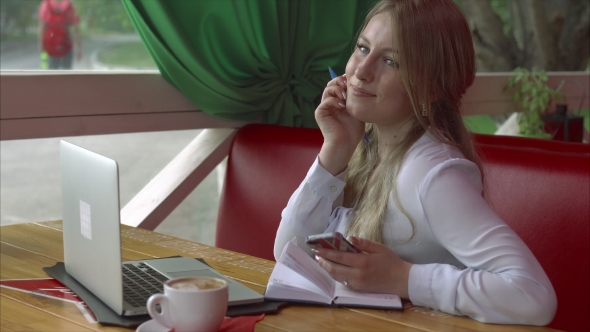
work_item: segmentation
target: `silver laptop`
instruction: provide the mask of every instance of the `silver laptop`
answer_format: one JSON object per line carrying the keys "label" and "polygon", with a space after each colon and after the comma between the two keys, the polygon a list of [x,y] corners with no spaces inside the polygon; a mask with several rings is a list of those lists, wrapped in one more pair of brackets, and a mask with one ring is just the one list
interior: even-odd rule
{"label": "silver laptop", "polygon": [[153,293],[162,292],[162,283],[171,278],[190,276],[214,276],[227,280],[229,284],[229,306],[234,305],[263,302],[262,295],[237,282],[225,277],[210,267],[191,257],[153,259],[140,261],[122,262],[121,251],[119,193],[118,166],[116,161],[61,140],[60,145],[63,215],[64,266],[67,272],[119,315],[128,316],[146,314],[146,298]]}

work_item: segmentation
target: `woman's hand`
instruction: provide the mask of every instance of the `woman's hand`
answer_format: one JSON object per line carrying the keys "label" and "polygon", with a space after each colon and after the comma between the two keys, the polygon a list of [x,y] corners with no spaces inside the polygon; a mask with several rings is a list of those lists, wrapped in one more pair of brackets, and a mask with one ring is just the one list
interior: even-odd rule
{"label": "woman's hand", "polygon": [[346,108],[345,102],[346,96],[346,88],[347,84],[345,76],[339,76],[329,82],[323,93],[321,102],[315,112],[315,117],[324,137],[324,143],[320,152],[320,164],[335,176],[345,169],[357,145],[363,137],[364,133],[365,124],[350,115]]}
{"label": "woman's hand", "polygon": [[351,240],[354,245],[364,253],[349,253],[341,251],[321,248],[313,250],[318,258],[318,263],[337,281],[343,283],[346,278],[347,282],[347,287],[353,290],[367,292],[395,294],[403,298],[409,298],[408,291],[408,282],[410,269],[412,264],[401,260],[396,254],[383,244],[378,243],[363,239],[352,237]]}

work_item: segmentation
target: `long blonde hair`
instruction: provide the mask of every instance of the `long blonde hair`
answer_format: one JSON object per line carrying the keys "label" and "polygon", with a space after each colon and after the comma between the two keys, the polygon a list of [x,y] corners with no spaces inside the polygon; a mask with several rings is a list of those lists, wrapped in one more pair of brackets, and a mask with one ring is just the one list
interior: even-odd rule
{"label": "long blonde hair", "polygon": [[[411,102],[415,116],[410,131],[396,149],[382,161],[378,160],[378,135],[373,124],[366,124],[366,131],[369,137],[369,143],[361,141],[357,147],[349,164],[344,193],[344,206],[354,207],[354,213],[348,230],[348,234],[383,243],[383,224],[390,193],[395,204],[410,221],[413,232],[406,242],[413,238],[415,230],[414,221],[400,203],[396,187],[397,181],[404,158],[409,149],[427,130],[440,141],[458,148],[467,159],[475,163],[482,170],[480,161],[474,147],[471,135],[463,123],[460,111],[460,102],[463,95],[474,80],[476,68],[471,32],[464,16],[452,0],[381,0],[371,9],[359,31],[359,35],[375,15],[385,13],[389,15],[394,39],[398,42],[399,52],[400,75]],[[427,117],[421,114],[426,107]]]}

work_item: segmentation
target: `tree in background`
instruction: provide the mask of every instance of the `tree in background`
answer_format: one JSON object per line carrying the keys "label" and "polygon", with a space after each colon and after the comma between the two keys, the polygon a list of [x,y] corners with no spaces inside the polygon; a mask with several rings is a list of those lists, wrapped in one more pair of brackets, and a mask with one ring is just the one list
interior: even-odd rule
{"label": "tree in background", "polygon": [[0,3],[0,40],[6,40],[12,37],[22,37],[27,35],[29,27],[33,29],[31,35],[36,36],[36,28],[38,24],[37,14],[39,5],[42,0],[29,0],[25,1],[21,0],[2,0]]}
{"label": "tree in background", "polygon": [[575,71],[584,70],[588,67],[590,48],[590,34],[589,30],[590,8],[588,0],[455,0],[461,7],[471,27],[477,58],[479,72],[508,72],[519,66],[531,70],[562,71]]}
{"label": "tree in background", "polygon": [[121,0],[71,0],[77,8],[84,31],[91,34],[96,33],[134,33],[135,31],[129,18],[126,13]]}

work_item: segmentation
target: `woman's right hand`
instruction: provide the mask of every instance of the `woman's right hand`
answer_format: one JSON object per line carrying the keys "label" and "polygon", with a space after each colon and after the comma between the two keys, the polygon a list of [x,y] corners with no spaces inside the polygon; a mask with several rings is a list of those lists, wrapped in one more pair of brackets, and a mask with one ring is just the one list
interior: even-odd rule
{"label": "woman's right hand", "polygon": [[347,86],[346,77],[342,75],[330,81],[324,90],[321,102],[315,112],[315,118],[324,137],[324,143],[320,152],[319,157],[320,164],[327,170],[334,175],[340,174],[346,167],[357,145],[363,137],[365,128],[365,124],[355,118],[347,111],[345,103],[346,95],[345,91]]}

